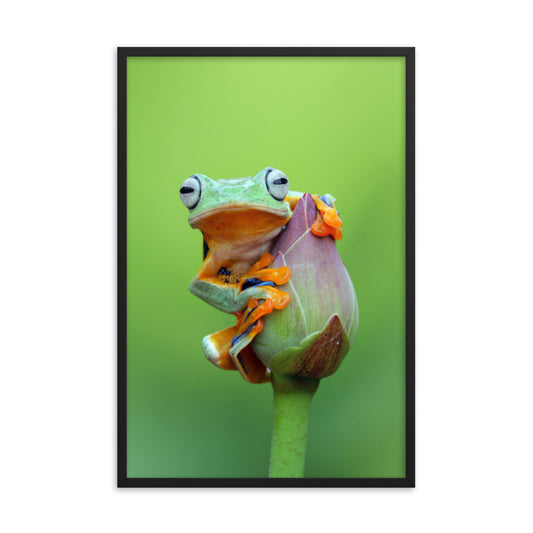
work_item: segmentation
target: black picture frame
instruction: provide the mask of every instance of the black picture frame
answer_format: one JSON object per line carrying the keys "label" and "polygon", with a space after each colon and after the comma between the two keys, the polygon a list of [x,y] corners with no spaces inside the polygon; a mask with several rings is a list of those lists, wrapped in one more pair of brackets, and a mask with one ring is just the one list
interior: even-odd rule
{"label": "black picture frame", "polygon": [[[296,47],[292,48],[232,47],[119,47],[117,51],[118,69],[118,129],[118,158],[117,246],[118,330],[118,361],[117,406],[118,410],[117,459],[117,487],[415,487],[415,481],[415,47]],[[406,276],[405,280],[406,298],[406,356],[405,365],[406,387],[405,477],[401,478],[165,478],[133,478],[127,476],[127,335],[127,237],[127,136],[127,57],[171,57],[175,56],[252,57],[405,57],[406,79],[406,149],[405,185],[406,201]]]}

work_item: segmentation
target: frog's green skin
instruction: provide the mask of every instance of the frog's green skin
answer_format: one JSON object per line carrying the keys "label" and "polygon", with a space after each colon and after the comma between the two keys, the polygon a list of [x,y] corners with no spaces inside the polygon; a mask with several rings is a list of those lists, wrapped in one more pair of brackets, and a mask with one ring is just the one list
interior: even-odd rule
{"label": "frog's green skin", "polygon": [[[267,298],[268,296],[261,287],[252,287],[241,291],[241,279],[261,257],[263,253],[271,250],[275,241],[290,218],[292,211],[289,203],[284,200],[288,192],[288,180],[282,172],[268,167],[252,177],[245,178],[225,179],[215,181],[204,175],[197,174],[187,180],[182,187],[189,185],[190,190],[200,186],[199,199],[195,204],[196,190],[189,194],[193,196],[188,220],[191,227],[200,229],[204,237],[204,250],[208,249],[203,265],[190,284],[191,292],[216,308],[229,313],[234,313],[245,308],[250,298]],[[287,183],[275,185],[280,180]]]}

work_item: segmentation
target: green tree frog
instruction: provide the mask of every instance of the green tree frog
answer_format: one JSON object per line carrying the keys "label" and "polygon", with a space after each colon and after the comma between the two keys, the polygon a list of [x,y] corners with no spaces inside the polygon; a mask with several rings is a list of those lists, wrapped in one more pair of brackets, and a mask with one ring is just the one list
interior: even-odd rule
{"label": "green tree frog", "polygon": [[[214,307],[237,317],[237,325],[206,336],[201,344],[209,361],[223,369],[238,369],[247,381],[257,383],[268,381],[270,372],[255,355],[249,345],[263,327],[262,317],[276,309],[282,309],[289,303],[289,295],[277,287],[290,281],[289,267],[267,268],[273,259],[269,252],[290,219],[293,209],[303,193],[289,191],[289,180],[282,171],[267,166],[253,177],[215,180],[201,174],[195,174],[184,181],[180,189],[180,198],[189,211],[188,221],[191,227],[199,229],[203,235],[203,264],[190,284],[191,292]],[[342,238],[341,222],[335,209],[333,196],[313,196],[317,209],[317,219],[310,230],[317,236],[331,235],[336,240]]]}

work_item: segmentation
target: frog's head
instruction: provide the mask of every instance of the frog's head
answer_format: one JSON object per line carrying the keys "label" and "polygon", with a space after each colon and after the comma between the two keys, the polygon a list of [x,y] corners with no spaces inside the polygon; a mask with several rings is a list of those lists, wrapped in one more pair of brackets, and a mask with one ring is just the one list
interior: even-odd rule
{"label": "frog's head", "polygon": [[289,181],[284,173],[271,167],[267,167],[252,177],[242,178],[213,180],[203,174],[196,174],[186,179],[180,189],[180,198],[189,211],[188,224],[218,239],[228,240],[244,232],[250,234],[283,226],[288,220],[291,214],[290,204],[284,201],[289,189]]}

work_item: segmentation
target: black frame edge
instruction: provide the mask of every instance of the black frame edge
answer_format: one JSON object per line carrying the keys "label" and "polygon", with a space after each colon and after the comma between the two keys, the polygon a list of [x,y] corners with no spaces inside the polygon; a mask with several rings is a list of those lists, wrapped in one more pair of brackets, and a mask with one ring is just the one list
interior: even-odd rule
{"label": "black frame edge", "polygon": [[268,57],[292,56],[303,57],[352,57],[356,56],[375,57],[389,56],[394,57],[406,57],[413,51],[414,47],[118,47],[119,53],[129,56],[142,57],[204,56],[219,57],[257,57],[261,56]]}
{"label": "black frame edge", "polygon": [[152,488],[156,487],[173,488],[185,487],[192,488],[218,488],[237,487],[246,488],[334,488],[410,488],[414,486],[408,479],[404,478],[125,478],[119,483],[119,487],[138,488]]}
{"label": "black frame edge", "polygon": [[127,286],[127,142],[126,134],[127,108],[127,57],[119,47],[117,51],[117,173],[118,177],[117,186],[117,316],[117,349],[118,353],[117,370],[117,414],[118,418],[117,429],[117,486],[126,486],[127,480],[127,386],[127,310],[126,306]]}
{"label": "black frame edge", "polygon": [[[117,298],[118,364],[117,373],[117,486],[135,488],[178,487],[296,487],[415,488],[415,47],[219,47],[117,47],[118,88],[117,93],[117,173],[118,177],[117,208]],[[406,165],[405,169],[406,217],[406,361],[405,366],[406,400],[406,433],[405,440],[406,476],[402,478],[184,478],[127,478],[127,316],[126,312],[127,280],[127,96],[127,57],[171,57],[175,56],[232,57],[357,57],[405,57],[406,79]]]}
{"label": "black frame edge", "polygon": [[406,168],[405,172],[406,200],[406,283],[405,287],[406,293],[406,381],[406,478],[415,488],[415,51],[413,47],[406,56]]}

